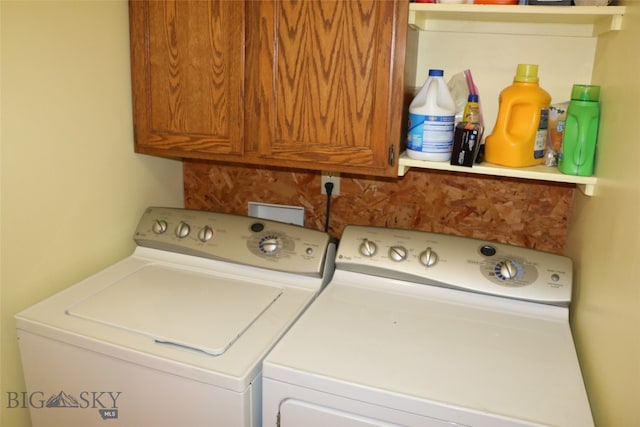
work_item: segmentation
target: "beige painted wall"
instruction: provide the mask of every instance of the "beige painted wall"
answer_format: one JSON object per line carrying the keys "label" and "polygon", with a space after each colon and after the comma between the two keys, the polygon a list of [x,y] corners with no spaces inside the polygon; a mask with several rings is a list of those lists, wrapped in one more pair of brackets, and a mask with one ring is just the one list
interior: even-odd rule
{"label": "beige painted wall", "polygon": [[[28,427],[26,409],[7,409],[6,391],[24,391],[13,324],[14,313],[128,254],[132,248],[131,235],[139,212],[148,204],[182,205],[181,165],[177,162],[136,155],[132,153],[128,63],[126,0],[45,2],[1,0],[0,7],[0,267],[1,377],[0,426]],[[625,17],[625,31],[601,38],[592,80],[603,85],[603,114],[598,173],[601,178],[594,198],[577,197],[567,253],[576,260],[578,286],[572,323],[597,426],[640,425],[640,337],[640,299],[639,295],[640,211],[640,147],[636,136],[640,67],[636,44],[640,37],[640,3],[627,0],[629,11]]]}
{"label": "beige painted wall", "polygon": [[128,45],[128,14],[126,0],[92,1],[17,1],[1,0],[0,5],[0,99],[1,105],[0,162],[0,236],[1,378],[0,426],[28,427],[27,409],[8,408],[7,391],[24,392],[13,318],[16,312],[72,284],[83,277],[129,254],[133,247],[131,236],[144,207],[151,204],[183,206],[181,162],[133,154]]}
{"label": "beige painted wall", "polygon": [[637,125],[640,111],[640,57],[638,53],[640,37],[640,1],[627,0],[623,31],[609,34],[599,39],[592,83],[601,85],[602,113],[598,149],[597,175],[599,180],[595,195],[590,198],[578,195],[569,227],[567,254],[576,260],[577,287],[572,324],[594,417],[598,426],[640,426],[640,169],[638,165],[640,154]]}

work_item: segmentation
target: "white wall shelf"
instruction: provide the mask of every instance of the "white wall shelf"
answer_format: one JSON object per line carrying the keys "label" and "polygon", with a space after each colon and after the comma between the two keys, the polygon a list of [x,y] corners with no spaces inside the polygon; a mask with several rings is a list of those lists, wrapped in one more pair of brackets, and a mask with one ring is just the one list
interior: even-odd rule
{"label": "white wall shelf", "polygon": [[595,37],[605,32],[621,30],[622,20],[625,10],[625,6],[537,6],[515,5],[490,5],[427,3],[410,3],[409,26],[422,31],[447,31],[477,33],[536,35],[544,34],[558,36]]}
{"label": "white wall shelf", "polygon": [[[584,37],[593,38],[607,32],[620,30],[626,9],[624,6],[544,6],[449,4],[442,3],[410,3],[409,26],[417,31],[495,34],[510,34],[543,36]],[[420,168],[474,174],[509,177],[523,179],[575,184],[585,195],[592,196],[597,182],[597,177],[582,177],[563,174],[553,167],[539,166],[524,168],[510,168],[484,163],[470,167],[453,166],[446,162],[429,162],[410,159],[405,152],[400,156],[398,175],[403,177],[410,168]]]}
{"label": "white wall shelf", "polygon": [[417,168],[486,175],[498,176],[533,180],[548,181],[575,184],[586,196],[592,196],[597,182],[597,177],[586,177],[561,174],[557,168],[543,165],[523,168],[513,168],[500,166],[488,163],[477,164],[472,167],[454,166],[449,164],[449,162],[434,162],[412,159],[407,156],[406,152],[402,152],[399,161],[399,176],[404,176],[409,169],[413,167]]}

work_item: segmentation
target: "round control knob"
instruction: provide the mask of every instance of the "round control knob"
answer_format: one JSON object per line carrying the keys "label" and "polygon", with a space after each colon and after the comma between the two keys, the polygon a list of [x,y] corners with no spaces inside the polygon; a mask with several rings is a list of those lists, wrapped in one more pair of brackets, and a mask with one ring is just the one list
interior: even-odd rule
{"label": "round control knob", "polygon": [[436,264],[438,260],[438,256],[436,252],[430,247],[428,247],[419,255],[419,260],[422,264],[428,268],[431,267]]}
{"label": "round control knob", "polygon": [[392,246],[389,251],[389,255],[392,260],[396,262],[398,262],[406,260],[407,256],[407,249],[401,246]]}
{"label": "round control knob", "polygon": [[275,236],[268,236],[268,237],[261,241],[260,246],[263,252],[267,254],[273,254],[279,249],[280,245],[279,239]]}
{"label": "round control knob", "polygon": [[190,232],[190,226],[186,223],[183,221],[181,221],[176,228],[175,233],[175,235],[179,238],[184,238],[188,236]]}
{"label": "round control knob", "polygon": [[152,227],[152,231],[156,234],[161,234],[165,233],[168,227],[167,221],[163,220],[155,220],[155,221]]}
{"label": "round control knob", "polygon": [[377,245],[373,242],[369,241],[368,239],[364,239],[360,246],[360,250],[361,254],[367,257],[371,257],[372,256],[376,253],[377,249]]}
{"label": "round control knob", "polygon": [[512,279],[516,277],[518,273],[518,268],[515,262],[511,260],[507,259],[500,263],[499,269],[499,273],[502,278],[506,280]]}
{"label": "round control knob", "polygon": [[209,226],[207,225],[200,230],[198,234],[198,238],[201,242],[205,243],[213,238],[213,229]]}

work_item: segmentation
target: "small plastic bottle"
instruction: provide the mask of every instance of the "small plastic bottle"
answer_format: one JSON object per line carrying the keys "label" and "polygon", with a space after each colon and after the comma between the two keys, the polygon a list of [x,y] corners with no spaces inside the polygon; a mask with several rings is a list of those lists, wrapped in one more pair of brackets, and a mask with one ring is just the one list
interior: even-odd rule
{"label": "small plastic bottle", "polygon": [[407,155],[413,159],[433,161],[449,161],[453,145],[455,118],[455,104],[444,78],[444,70],[436,69],[430,69],[428,78],[410,105],[409,110],[409,123],[407,147]]}
{"label": "small plastic bottle", "polygon": [[558,169],[565,174],[584,176],[590,176],[594,173],[595,153],[598,133],[600,109],[599,104],[600,87],[595,85],[581,85],[575,84],[572,89],[571,100],[568,106],[561,151],[558,157]]}
{"label": "small plastic bottle", "polygon": [[465,106],[462,119],[463,122],[472,123],[480,123],[480,117],[479,96],[476,94],[468,94],[468,100]]}
{"label": "small plastic bottle", "polygon": [[539,86],[538,66],[534,64],[518,64],[513,84],[500,92],[498,116],[492,134],[485,139],[485,160],[490,163],[511,167],[524,167],[538,165],[544,163],[544,151],[547,138],[548,116],[551,99],[550,95]]}

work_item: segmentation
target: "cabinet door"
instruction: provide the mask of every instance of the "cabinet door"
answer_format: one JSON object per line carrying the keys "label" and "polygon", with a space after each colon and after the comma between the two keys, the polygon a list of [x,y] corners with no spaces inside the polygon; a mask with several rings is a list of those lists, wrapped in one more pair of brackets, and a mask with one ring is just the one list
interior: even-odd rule
{"label": "cabinet door", "polygon": [[244,9],[241,3],[230,1],[136,1],[129,2],[134,122],[136,151],[145,153],[189,157],[198,153],[241,154],[243,150],[244,109],[242,96],[244,76]]}
{"label": "cabinet door", "polygon": [[397,158],[399,151],[408,7],[408,1],[352,0],[348,1],[322,0],[307,1],[277,0],[247,3],[247,98],[245,151],[252,156],[256,155],[265,162],[304,168],[393,176],[397,173]]}

